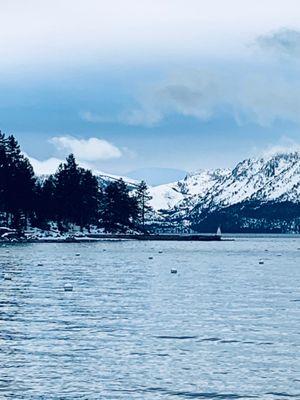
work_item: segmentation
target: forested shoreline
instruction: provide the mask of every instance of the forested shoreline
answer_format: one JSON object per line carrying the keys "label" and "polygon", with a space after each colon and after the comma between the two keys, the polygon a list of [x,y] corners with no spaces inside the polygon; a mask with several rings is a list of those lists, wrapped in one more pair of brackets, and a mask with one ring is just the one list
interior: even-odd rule
{"label": "forested shoreline", "polygon": [[132,230],[140,232],[146,232],[146,218],[151,209],[148,204],[150,197],[146,183],[142,181],[134,190],[130,190],[122,179],[110,182],[104,187],[100,185],[96,176],[90,171],[79,166],[72,153],[68,156],[65,162],[60,165],[55,173],[44,178],[37,177],[29,160],[23,154],[17,141],[13,135],[7,136],[0,131],[0,226],[15,229],[20,236],[28,226],[45,230],[49,230],[54,223],[60,232],[68,232],[70,226],[78,226],[81,230],[85,228],[89,230],[91,226],[102,229],[106,232],[125,232]]}

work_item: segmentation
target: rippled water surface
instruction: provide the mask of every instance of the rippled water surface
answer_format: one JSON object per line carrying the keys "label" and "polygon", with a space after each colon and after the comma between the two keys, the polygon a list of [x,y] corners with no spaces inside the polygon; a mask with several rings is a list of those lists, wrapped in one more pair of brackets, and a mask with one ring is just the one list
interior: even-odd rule
{"label": "rippled water surface", "polygon": [[[222,399],[300,399],[300,238],[269,237],[251,238],[239,237],[235,241],[217,242],[140,242],[128,241],[81,244],[35,244],[0,246],[0,399]],[[73,292],[64,292],[65,283],[73,284]],[[177,274],[170,274],[172,268],[178,270]]]}

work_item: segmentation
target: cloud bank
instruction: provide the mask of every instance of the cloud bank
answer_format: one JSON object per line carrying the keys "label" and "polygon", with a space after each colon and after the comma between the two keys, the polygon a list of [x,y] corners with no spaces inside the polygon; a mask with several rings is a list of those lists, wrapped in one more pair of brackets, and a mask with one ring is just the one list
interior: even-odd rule
{"label": "cloud bank", "polygon": [[144,0],[42,0],[1,0],[0,5],[1,24],[0,29],[0,56],[2,61],[0,69],[5,65],[11,68],[27,65],[35,66],[44,63],[48,68],[53,63],[70,65],[71,61],[78,65],[88,61],[88,65],[93,61],[102,65],[108,62],[127,62],[133,59],[142,62],[143,54],[147,54],[147,60],[176,58],[181,59],[186,55],[213,54],[226,54],[228,50],[236,53],[240,51],[245,38],[254,37],[264,30],[276,30],[280,26],[299,26],[298,0],[276,0],[276,6],[273,0],[228,0],[223,2],[219,0],[191,0],[187,2],[182,0],[166,0],[162,1]]}
{"label": "cloud bank", "polygon": [[292,29],[282,28],[282,29],[272,32],[268,34],[259,36],[256,41],[256,44],[264,51],[266,51],[278,56],[286,56],[299,58],[300,54],[300,31]]}
{"label": "cloud bank", "polygon": [[174,76],[148,90],[144,97],[139,99],[140,106],[122,114],[122,122],[132,125],[140,125],[151,126],[157,124],[170,115],[177,114],[188,117],[192,117],[205,121],[225,114],[232,116],[238,124],[253,122],[262,126],[268,126],[278,120],[300,123],[300,76],[289,77],[284,73],[274,75],[268,71],[247,72],[237,74],[233,71],[224,72],[217,69],[213,71],[200,71],[192,73],[187,71],[179,76]]}
{"label": "cloud bank", "polygon": [[[285,121],[300,124],[300,31],[288,29],[280,29],[256,38],[254,50],[260,49],[264,55],[249,52],[248,57],[236,64],[232,63],[215,64],[208,69],[192,69],[182,68],[180,72],[170,75],[160,82],[153,82],[142,88],[141,93],[135,100],[136,105],[109,119],[101,115],[87,111],[81,114],[81,118],[91,123],[116,122],[122,124],[137,126],[156,126],[166,118],[176,114],[205,121],[225,115],[233,117],[238,124],[253,123],[263,126],[269,126],[278,121]],[[281,63],[282,58],[287,56],[291,59],[289,63]],[[274,60],[273,53],[279,58]],[[256,57],[255,63],[251,62]]]}

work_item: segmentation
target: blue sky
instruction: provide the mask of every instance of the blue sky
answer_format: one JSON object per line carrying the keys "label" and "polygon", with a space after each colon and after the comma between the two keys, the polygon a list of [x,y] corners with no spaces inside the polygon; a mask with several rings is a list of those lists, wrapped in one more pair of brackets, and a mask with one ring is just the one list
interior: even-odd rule
{"label": "blue sky", "polygon": [[291,0],[240,1],[234,0],[222,1],[180,0],[113,0],[109,2],[99,0],[73,1],[1,0],[0,11],[4,22],[0,26],[0,126],[3,131],[17,136],[25,153],[31,157],[38,172],[51,171],[66,154],[73,151],[82,164],[97,170],[126,175],[129,171],[150,167],[173,168],[189,171],[204,168],[229,167],[243,158],[281,150],[299,149],[300,101],[300,13],[297,1]]}

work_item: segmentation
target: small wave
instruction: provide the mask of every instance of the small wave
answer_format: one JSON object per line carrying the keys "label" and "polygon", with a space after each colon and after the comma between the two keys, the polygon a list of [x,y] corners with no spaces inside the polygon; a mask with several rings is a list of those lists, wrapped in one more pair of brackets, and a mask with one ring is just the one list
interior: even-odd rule
{"label": "small wave", "polygon": [[240,341],[236,340],[222,340],[219,342],[225,344],[236,343],[240,343]]}
{"label": "small wave", "polygon": [[181,340],[196,339],[199,337],[197,336],[172,336],[163,335],[159,336],[156,336],[156,338],[163,339],[170,339]]}
{"label": "small wave", "polygon": [[257,343],[257,345],[272,345],[275,343],[271,342],[259,342],[261,343]]}
{"label": "small wave", "polygon": [[207,338],[204,338],[198,341],[201,342],[208,342],[206,341],[210,342],[214,342],[222,340],[221,339],[217,337],[211,337]]}
{"label": "small wave", "polygon": [[297,398],[299,399],[300,397],[300,393],[296,394],[291,394],[284,392],[267,392],[266,395],[271,395],[279,397],[284,397]]}
{"label": "small wave", "polygon": [[142,391],[145,392],[158,392],[162,394],[170,395],[171,396],[175,396],[187,399],[212,399],[221,400],[240,399],[244,399],[257,398],[257,396],[249,395],[242,395],[234,393],[229,393],[207,392],[202,392],[180,391],[175,391],[157,387],[158,388],[148,388]]}

